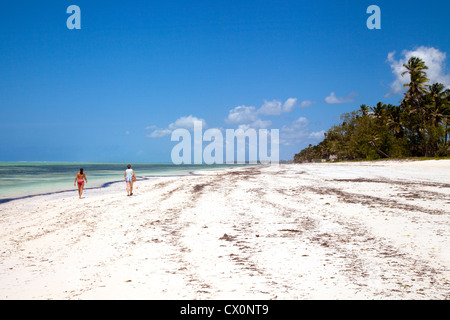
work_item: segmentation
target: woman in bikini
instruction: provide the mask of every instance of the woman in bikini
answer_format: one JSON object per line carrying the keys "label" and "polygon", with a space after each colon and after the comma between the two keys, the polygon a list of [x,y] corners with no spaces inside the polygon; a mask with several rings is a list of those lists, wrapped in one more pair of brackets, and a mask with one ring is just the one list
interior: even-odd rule
{"label": "woman in bikini", "polygon": [[75,179],[74,185],[78,185],[79,197],[81,200],[81,196],[84,188],[84,182],[88,183],[87,182],[86,174],[83,172],[83,168],[81,168],[79,173],[77,173],[77,175]]}

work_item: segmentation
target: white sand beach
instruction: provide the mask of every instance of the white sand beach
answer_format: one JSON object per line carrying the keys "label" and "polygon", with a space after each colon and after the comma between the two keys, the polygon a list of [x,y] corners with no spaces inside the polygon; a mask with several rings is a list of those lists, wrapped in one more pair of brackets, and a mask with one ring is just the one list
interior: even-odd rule
{"label": "white sand beach", "polygon": [[192,176],[162,178],[137,181],[133,197],[127,197],[124,183],[113,184],[105,188],[87,190],[80,201],[76,191],[28,198],[0,204],[0,299],[305,299],[450,299],[450,160],[425,161],[392,161],[351,163],[293,164],[198,172]]}

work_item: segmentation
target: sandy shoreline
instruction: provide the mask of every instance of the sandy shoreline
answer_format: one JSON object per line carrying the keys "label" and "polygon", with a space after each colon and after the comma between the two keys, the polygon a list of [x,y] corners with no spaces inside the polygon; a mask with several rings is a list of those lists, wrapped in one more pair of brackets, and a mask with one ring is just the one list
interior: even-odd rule
{"label": "sandy shoreline", "polygon": [[78,200],[76,191],[16,200],[0,205],[0,299],[450,299],[450,160],[286,165],[198,172],[199,175],[153,179],[137,182],[133,197],[127,197],[124,185],[119,183],[86,192],[84,199]]}

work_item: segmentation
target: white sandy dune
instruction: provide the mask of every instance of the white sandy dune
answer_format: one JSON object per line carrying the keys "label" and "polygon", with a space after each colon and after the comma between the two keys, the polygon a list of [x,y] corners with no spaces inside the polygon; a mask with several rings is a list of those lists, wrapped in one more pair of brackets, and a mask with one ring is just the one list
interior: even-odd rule
{"label": "white sandy dune", "polygon": [[434,161],[376,162],[287,165],[233,169],[220,171],[202,171],[193,176],[141,180],[136,183],[134,195],[127,198],[124,184],[120,183],[102,189],[88,190],[80,201],[76,191],[12,201],[0,205],[0,299],[440,299],[450,299],[450,160]]}

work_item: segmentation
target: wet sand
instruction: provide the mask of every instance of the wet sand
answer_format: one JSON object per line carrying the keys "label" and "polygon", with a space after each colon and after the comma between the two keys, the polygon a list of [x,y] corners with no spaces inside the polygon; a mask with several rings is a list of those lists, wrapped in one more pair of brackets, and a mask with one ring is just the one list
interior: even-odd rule
{"label": "wet sand", "polygon": [[116,183],[104,188],[86,191],[80,201],[76,191],[27,198],[0,204],[0,299],[296,299],[450,299],[450,160],[434,161],[393,161],[327,164],[295,164],[198,172],[194,176],[172,177],[137,181],[133,196],[127,197],[124,183]]}

